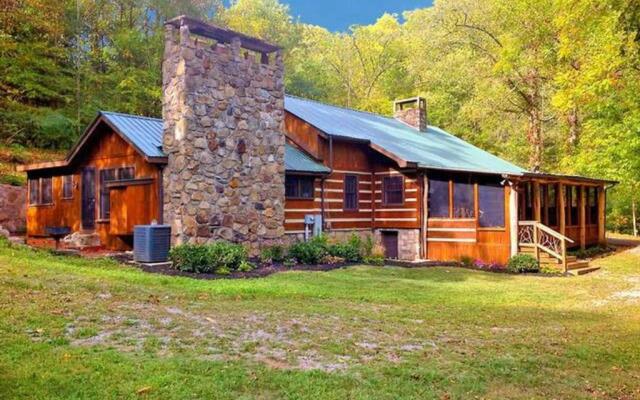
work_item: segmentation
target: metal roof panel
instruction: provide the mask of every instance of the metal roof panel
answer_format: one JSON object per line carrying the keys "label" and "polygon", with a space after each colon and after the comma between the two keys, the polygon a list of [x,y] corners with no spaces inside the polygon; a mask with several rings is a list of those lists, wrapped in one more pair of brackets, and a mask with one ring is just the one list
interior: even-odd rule
{"label": "metal roof panel", "polygon": [[375,114],[335,106],[287,95],[285,99],[285,109],[329,135],[365,140],[386,150],[404,160],[414,163],[423,168],[428,168],[502,174],[523,174],[526,170],[487,152],[437,127],[428,126],[427,132],[421,132],[395,119]]}

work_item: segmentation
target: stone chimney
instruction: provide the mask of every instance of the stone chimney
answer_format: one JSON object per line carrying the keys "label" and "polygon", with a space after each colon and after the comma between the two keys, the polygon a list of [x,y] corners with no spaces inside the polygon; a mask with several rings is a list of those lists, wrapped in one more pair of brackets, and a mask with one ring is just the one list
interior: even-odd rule
{"label": "stone chimney", "polygon": [[284,151],[285,147],[283,65],[280,49],[266,42],[183,16],[167,22],[165,28],[165,50],[163,62],[163,116],[164,122],[163,149],[169,158],[163,177],[164,201],[164,221],[172,227],[172,244],[202,243],[217,240],[248,244],[253,255],[261,245],[276,242],[284,235]]}
{"label": "stone chimney", "polygon": [[422,132],[427,132],[427,123],[426,100],[422,97],[414,97],[411,98],[394,101],[394,118]]}

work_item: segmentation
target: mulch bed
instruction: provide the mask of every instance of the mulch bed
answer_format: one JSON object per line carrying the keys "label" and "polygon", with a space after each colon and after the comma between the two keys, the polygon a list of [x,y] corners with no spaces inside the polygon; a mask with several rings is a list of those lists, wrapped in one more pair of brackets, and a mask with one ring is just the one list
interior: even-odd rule
{"label": "mulch bed", "polygon": [[265,277],[278,272],[295,271],[329,271],[344,268],[359,264],[353,263],[343,263],[339,264],[305,265],[299,264],[292,266],[285,266],[281,264],[259,264],[254,270],[247,272],[232,272],[231,274],[223,275],[212,273],[198,273],[181,271],[173,268],[168,264],[156,266],[145,265],[139,264],[135,264],[138,268],[146,272],[174,276],[180,276],[206,280],[225,279],[244,279]]}

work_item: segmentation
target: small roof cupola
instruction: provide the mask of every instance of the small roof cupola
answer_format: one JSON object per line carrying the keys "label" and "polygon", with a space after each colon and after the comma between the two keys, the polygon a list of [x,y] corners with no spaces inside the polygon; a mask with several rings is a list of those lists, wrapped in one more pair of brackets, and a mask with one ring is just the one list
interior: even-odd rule
{"label": "small roof cupola", "polygon": [[394,108],[394,118],[422,132],[427,132],[427,122],[426,99],[419,96],[410,98],[395,100],[393,104]]}

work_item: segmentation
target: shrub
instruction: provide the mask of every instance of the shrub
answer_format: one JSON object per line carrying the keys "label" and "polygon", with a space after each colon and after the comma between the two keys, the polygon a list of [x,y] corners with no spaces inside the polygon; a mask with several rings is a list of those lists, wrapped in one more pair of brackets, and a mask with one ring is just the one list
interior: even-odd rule
{"label": "shrub", "polygon": [[374,244],[371,248],[368,255],[363,258],[363,260],[366,264],[378,266],[383,266],[385,261],[385,255],[384,248],[379,244]]}
{"label": "shrub", "polygon": [[25,186],[26,184],[26,177],[18,175],[6,174],[8,175],[1,175],[0,178],[0,183],[15,186]]}
{"label": "shrub", "polygon": [[464,255],[460,257],[460,264],[465,267],[470,267],[474,265],[474,260],[473,258],[469,256]]}
{"label": "shrub", "polygon": [[324,256],[328,255],[328,246],[326,236],[317,236],[306,242],[295,242],[289,249],[289,256],[294,258],[299,262],[303,264],[317,264],[321,262]]}
{"label": "shrub", "polygon": [[344,263],[345,259],[341,257],[337,256],[330,255],[326,255],[322,258],[321,262],[322,264],[326,264],[331,265]]}
{"label": "shrub", "polygon": [[239,266],[238,269],[239,272],[249,272],[256,268],[255,267],[252,263],[251,263],[247,261],[242,261]]}
{"label": "shrub", "polygon": [[271,246],[264,247],[261,251],[260,256],[260,261],[264,263],[270,263],[274,262],[278,263],[283,262],[286,258],[287,254],[287,250],[284,246],[280,245],[275,245]]}
{"label": "shrub", "polygon": [[538,261],[533,257],[527,254],[518,254],[511,257],[507,264],[507,270],[514,273],[533,272],[539,272],[540,268]]}
{"label": "shrub", "polygon": [[328,251],[331,256],[338,257],[343,259],[349,262],[358,262],[362,260],[363,256],[363,244],[361,239],[357,234],[353,234],[347,242],[333,244],[329,246]]}
{"label": "shrub", "polygon": [[176,269],[188,272],[228,274],[239,269],[242,264],[247,262],[247,251],[245,247],[241,245],[221,241],[203,245],[190,244],[180,245],[171,249],[170,254],[170,258]]}
{"label": "shrub", "polygon": [[176,269],[187,272],[202,272],[201,268],[206,267],[209,261],[209,251],[207,247],[202,245],[188,244],[184,244],[173,247],[170,251],[169,257]]}

